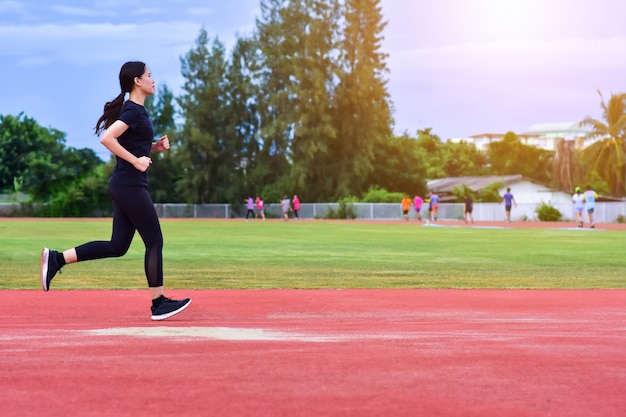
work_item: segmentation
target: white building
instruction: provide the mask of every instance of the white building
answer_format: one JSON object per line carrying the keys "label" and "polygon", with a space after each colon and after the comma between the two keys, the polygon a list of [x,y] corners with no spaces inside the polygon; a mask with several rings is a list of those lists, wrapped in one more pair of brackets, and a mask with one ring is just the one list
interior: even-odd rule
{"label": "white building", "polygon": [[[593,141],[586,138],[591,128],[584,126],[580,126],[579,122],[566,122],[562,123],[552,123],[534,124],[524,133],[515,134],[525,145],[533,146],[547,150],[556,150],[555,142],[559,139],[563,139],[567,141],[574,141],[578,150],[590,145]],[[459,138],[449,139],[453,142],[461,142],[472,143],[479,150],[486,151],[490,143],[501,141],[506,133],[482,133],[463,138]]]}
{"label": "white building", "polygon": [[[427,186],[441,197],[442,202],[455,201],[456,197],[451,194],[454,187],[460,187],[464,184],[475,193],[496,182],[503,184],[498,190],[499,195],[503,196],[510,187],[517,206],[512,210],[512,219],[516,221],[523,220],[538,220],[536,210],[543,202],[557,209],[563,216],[563,220],[570,220],[575,218],[570,194],[549,187],[531,180],[520,175],[506,175],[504,176],[453,177],[427,181]],[[502,221],[504,217],[504,206],[500,203],[476,203],[474,209],[474,219],[485,221]],[[440,205],[440,218],[447,219],[462,218],[462,204],[461,203]],[[615,213],[599,213],[597,220],[610,218],[612,222],[623,208],[622,204]]]}
{"label": "white building", "polygon": [[559,139],[563,139],[567,141],[574,141],[576,149],[582,149],[591,143],[586,138],[591,129],[586,126],[582,126],[578,123],[568,122],[563,123],[548,123],[532,125],[524,135],[528,135],[532,136],[526,144],[533,145],[546,150],[556,150],[555,141]]}
{"label": "white building", "polygon": [[452,191],[455,187],[461,187],[463,184],[475,193],[494,183],[499,183],[504,184],[498,189],[501,196],[505,194],[508,187],[510,187],[515,198],[517,204],[539,204],[543,202],[552,205],[566,203],[571,204],[571,195],[562,191],[554,190],[547,186],[531,180],[520,175],[505,175],[501,176],[450,177],[426,181],[428,188],[441,196],[444,201],[453,196]]}

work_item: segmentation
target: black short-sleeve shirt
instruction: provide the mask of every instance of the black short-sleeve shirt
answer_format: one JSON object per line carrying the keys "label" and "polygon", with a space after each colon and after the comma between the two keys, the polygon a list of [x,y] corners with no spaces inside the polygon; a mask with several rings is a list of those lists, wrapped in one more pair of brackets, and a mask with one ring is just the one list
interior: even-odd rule
{"label": "black short-sleeve shirt", "polygon": [[[130,126],[117,140],[124,148],[137,157],[148,156],[150,152],[154,135],[154,129],[151,121],[144,107],[131,101],[127,101],[123,106],[121,114],[118,119]],[[147,186],[148,178],[147,172],[141,172],[128,162],[116,156],[116,167],[110,179],[110,184],[118,185],[143,186]]]}

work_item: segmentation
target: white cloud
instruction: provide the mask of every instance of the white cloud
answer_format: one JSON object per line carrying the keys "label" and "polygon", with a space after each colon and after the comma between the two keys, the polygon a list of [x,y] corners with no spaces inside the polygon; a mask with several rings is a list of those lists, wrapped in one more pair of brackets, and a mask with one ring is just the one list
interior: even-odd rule
{"label": "white cloud", "polygon": [[60,14],[69,16],[78,17],[90,17],[98,15],[98,11],[93,9],[88,8],[68,6],[58,5],[52,5],[51,9]]}
{"label": "white cloud", "polygon": [[14,56],[23,65],[32,65],[39,60],[69,62],[82,65],[112,60],[119,61],[119,56],[131,55],[135,56],[178,57],[190,49],[193,45],[201,27],[198,23],[182,22],[157,22],[144,24],[124,24],[116,25],[108,23],[63,25],[51,24],[32,26],[0,26],[0,38],[9,42],[0,42],[0,56]]}
{"label": "white cloud", "polygon": [[20,64],[21,67],[28,68],[44,67],[51,64],[52,60],[48,57],[42,56],[36,56],[27,56],[21,59]]}
{"label": "white cloud", "polygon": [[187,14],[190,16],[198,17],[203,16],[211,16],[215,14],[215,10],[211,8],[207,7],[193,7],[186,10]]}
{"label": "white cloud", "polygon": [[143,7],[132,11],[132,15],[143,16],[157,15],[162,12],[161,11],[160,9],[156,8],[151,8]]}

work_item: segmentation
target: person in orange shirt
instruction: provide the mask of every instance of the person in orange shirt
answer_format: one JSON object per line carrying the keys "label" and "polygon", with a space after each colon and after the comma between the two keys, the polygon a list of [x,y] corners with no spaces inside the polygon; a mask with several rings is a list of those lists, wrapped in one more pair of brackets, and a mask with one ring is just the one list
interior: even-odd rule
{"label": "person in orange shirt", "polygon": [[403,213],[404,219],[409,222],[409,212],[411,204],[411,200],[408,195],[405,195],[402,201],[401,202]]}

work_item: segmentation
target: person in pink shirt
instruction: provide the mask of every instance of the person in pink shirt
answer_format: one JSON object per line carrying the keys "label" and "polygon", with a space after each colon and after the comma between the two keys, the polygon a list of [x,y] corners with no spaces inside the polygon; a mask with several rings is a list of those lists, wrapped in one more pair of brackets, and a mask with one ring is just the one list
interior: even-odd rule
{"label": "person in pink shirt", "polygon": [[415,211],[416,220],[421,221],[422,221],[421,212],[421,208],[423,201],[423,199],[418,195],[416,195],[413,200],[413,203]]}
{"label": "person in pink shirt", "polygon": [[300,201],[297,195],[294,195],[293,199],[293,203],[294,217],[297,219],[299,219]]}
{"label": "person in pink shirt", "polygon": [[257,196],[256,200],[255,201],[257,212],[257,218],[260,217],[261,217],[263,221],[265,221],[264,206],[264,202],[262,198]]}

